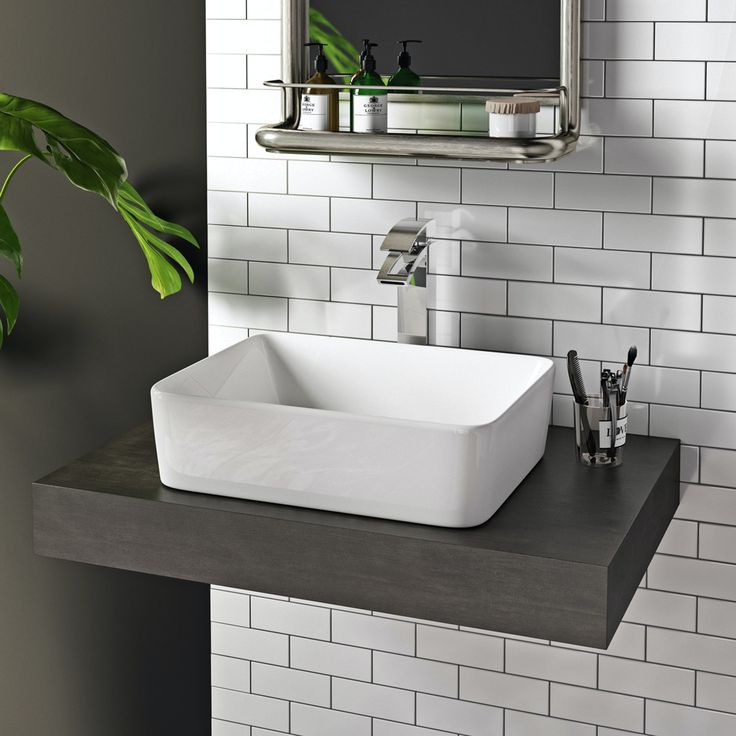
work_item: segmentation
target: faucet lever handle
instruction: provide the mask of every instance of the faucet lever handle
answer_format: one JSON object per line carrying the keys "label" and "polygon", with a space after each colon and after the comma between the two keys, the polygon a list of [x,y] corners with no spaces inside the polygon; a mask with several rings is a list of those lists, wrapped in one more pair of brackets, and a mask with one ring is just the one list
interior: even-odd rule
{"label": "faucet lever handle", "polygon": [[388,233],[381,246],[382,251],[395,252],[409,254],[414,254],[419,249],[426,246],[429,242],[426,233],[426,229],[428,225],[433,220],[421,218],[416,219],[412,218],[407,218],[398,222]]}

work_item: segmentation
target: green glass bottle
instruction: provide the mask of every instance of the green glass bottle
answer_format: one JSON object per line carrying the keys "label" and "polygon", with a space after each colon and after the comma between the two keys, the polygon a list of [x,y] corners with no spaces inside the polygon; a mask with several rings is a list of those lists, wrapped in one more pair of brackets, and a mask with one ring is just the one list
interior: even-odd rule
{"label": "green glass bottle", "polygon": [[351,132],[360,133],[387,133],[387,94],[384,81],[376,70],[376,61],[370,50],[378,45],[365,39],[364,46],[361,71],[352,78],[351,83]]}
{"label": "green glass bottle", "polygon": [[421,79],[411,68],[411,56],[406,48],[409,43],[422,43],[422,40],[412,39],[408,39],[396,42],[404,46],[398,57],[398,63],[399,67],[395,73],[391,76],[388,82],[388,86],[411,87],[421,87],[422,84]]}

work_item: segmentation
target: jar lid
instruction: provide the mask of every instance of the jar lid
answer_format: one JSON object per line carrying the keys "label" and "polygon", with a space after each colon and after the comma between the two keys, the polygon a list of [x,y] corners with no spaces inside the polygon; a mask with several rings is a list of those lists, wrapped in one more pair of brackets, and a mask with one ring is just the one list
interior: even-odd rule
{"label": "jar lid", "polygon": [[498,97],[486,99],[486,111],[490,113],[499,114],[515,114],[536,113],[540,112],[541,107],[540,102],[536,99],[525,97]]}

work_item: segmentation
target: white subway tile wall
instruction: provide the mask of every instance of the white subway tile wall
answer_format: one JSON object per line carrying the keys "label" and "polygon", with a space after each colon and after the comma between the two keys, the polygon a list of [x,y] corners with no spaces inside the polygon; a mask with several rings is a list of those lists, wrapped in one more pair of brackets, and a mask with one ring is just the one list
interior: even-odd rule
{"label": "white subway tile wall", "polygon": [[[280,93],[263,88],[263,79],[280,76],[281,0],[207,0],[210,350],[214,352],[261,330],[291,331],[380,340],[396,340],[396,292],[375,282],[381,237],[401,217],[431,217],[430,336],[435,345],[555,355],[555,423],[569,424],[572,416],[562,357],[575,346],[591,383],[602,366],[621,363],[631,343],[639,346],[639,364],[631,381],[631,424],[640,432],[683,439],[682,504],[607,652],[515,637],[236,590],[213,587],[211,599],[213,736],[616,736],[731,736],[736,733],[736,2],[732,0],[583,0],[583,134],[579,151],[553,165],[537,166],[270,154],[256,145],[257,126],[279,119]],[[486,121],[476,108],[424,106],[419,117],[426,126],[484,128]],[[412,109],[394,109],[392,126],[410,128],[418,119]]]}

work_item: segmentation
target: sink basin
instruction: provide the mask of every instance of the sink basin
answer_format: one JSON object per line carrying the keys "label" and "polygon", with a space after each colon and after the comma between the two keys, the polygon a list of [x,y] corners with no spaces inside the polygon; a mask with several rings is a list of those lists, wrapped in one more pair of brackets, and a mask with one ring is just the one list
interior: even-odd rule
{"label": "sink basin", "polygon": [[152,408],[160,473],[163,484],[183,490],[448,527],[470,527],[487,521],[543,456],[550,413],[554,365],[549,359],[529,356],[290,334],[263,334],[248,339],[158,382],[152,389]]}

